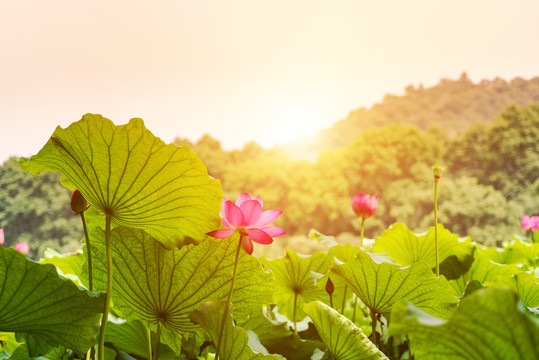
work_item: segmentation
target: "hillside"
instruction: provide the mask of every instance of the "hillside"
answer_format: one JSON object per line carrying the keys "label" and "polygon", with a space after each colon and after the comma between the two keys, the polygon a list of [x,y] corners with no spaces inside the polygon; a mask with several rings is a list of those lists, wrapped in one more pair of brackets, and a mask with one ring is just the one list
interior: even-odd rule
{"label": "hillside", "polygon": [[344,119],[339,121],[331,128],[322,130],[315,136],[300,142],[284,145],[281,149],[295,158],[316,159],[318,153],[322,150],[341,147],[349,143],[366,130],[380,127],[390,124],[401,124],[414,125],[423,130],[433,127],[443,128],[451,137],[467,129],[473,124],[490,122],[511,104],[526,105],[533,103],[539,103],[539,77],[526,80],[518,77],[508,82],[499,78],[492,80],[483,80],[478,83],[473,83],[464,72],[458,80],[443,79],[436,85],[429,88],[409,86],[405,88],[405,95],[400,96],[392,95],[386,95],[382,102],[376,104],[368,109],[363,107],[353,111]]}

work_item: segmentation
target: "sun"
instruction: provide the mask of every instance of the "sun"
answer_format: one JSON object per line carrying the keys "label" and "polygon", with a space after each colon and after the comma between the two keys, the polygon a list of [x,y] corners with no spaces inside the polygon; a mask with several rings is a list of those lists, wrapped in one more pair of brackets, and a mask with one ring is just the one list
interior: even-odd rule
{"label": "sun", "polygon": [[320,116],[316,114],[314,110],[308,107],[302,106],[289,106],[285,107],[282,107],[276,110],[271,119],[272,123],[271,140],[275,145],[291,143],[313,135],[323,127],[320,124]]}

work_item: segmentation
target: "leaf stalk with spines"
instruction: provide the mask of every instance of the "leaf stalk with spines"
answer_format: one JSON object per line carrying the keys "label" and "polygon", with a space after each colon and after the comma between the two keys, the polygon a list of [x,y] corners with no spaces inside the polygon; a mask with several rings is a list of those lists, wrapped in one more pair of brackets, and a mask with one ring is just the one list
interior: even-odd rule
{"label": "leaf stalk with spines", "polygon": [[355,323],[356,316],[356,312],[358,299],[357,295],[355,295],[354,305],[353,310],[352,323]]}
{"label": "leaf stalk with spines", "polygon": [[158,360],[159,356],[160,339],[162,327],[162,323],[160,320],[157,325],[156,336],[156,338],[154,348],[153,360]]}
{"label": "leaf stalk with spines", "polygon": [[348,286],[349,285],[345,284],[343,296],[343,299],[341,309],[341,313],[343,316],[345,311],[346,305],[346,298],[347,294]]}
{"label": "leaf stalk with spines", "polygon": [[297,333],[297,302],[298,294],[296,291],[294,294],[294,302],[293,315],[294,333]]}
{"label": "leaf stalk with spines", "polygon": [[147,343],[148,359],[148,360],[152,359],[152,353],[151,336],[151,330],[148,328],[146,328]]}
{"label": "leaf stalk with spines", "polygon": [[377,316],[376,312],[371,309],[370,312],[371,321],[372,331],[372,340],[375,345],[379,348],[380,348],[380,344],[378,334],[376,330],[377,324]]}
{"label": "leaf stalk with spines", "polygon": [[219,329],[218,337],[216,347],[217,347],[216,351],[216,355],[215,360],[219,360],[220,348],[224,331],[225,323],[230,307],[230,302],[234,288],[236,278],[237,268],[239,260],[239,256],[242,245],[243,235],[240,235],[236,251],[232,281],[231,286],[226,302],[225,307]]}
{"label": "leaf stalk with spines", "polygon": [[104,345],[105,333],[108,317],[110,306],[110,301],[112,292],[113,272],[112,260],[111,245],[111,215],[110,211],[106,211],[106,218],[105,238],[106,246],[107,268],[107,288],[105,300],[102,320],[100,328],[98,351],[98,360],[104,360]]}

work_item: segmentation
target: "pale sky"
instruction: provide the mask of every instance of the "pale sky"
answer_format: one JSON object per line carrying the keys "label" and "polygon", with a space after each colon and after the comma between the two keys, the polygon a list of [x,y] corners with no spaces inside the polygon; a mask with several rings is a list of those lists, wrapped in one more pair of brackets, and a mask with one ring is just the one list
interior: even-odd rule
{"label": "pale sky", "polygon": [[266,147],[296,139],[301,133],[311,134],[318,129],[329,127],[355,109],[381,101],[385,93],[400,94],[408,84],[432,86],[442,78],[457,79],[464,70],[473,81],[501,77],[508,80],[518,76],[528,79],[539,75],[539,0],[422,0],[392,1],[244,0],[240,1],[208,0],[110,1],[0,0],[0,162],[12,155],[27,156],[37,153],[58,125],[65,127],[86,113],[99,113],[121,125],[133,117],[141,117],[152,132],[168,143],[178,136],[197,140],[206,133],[220,140],[226,149],[241,148],[246,142],[254,141]]}

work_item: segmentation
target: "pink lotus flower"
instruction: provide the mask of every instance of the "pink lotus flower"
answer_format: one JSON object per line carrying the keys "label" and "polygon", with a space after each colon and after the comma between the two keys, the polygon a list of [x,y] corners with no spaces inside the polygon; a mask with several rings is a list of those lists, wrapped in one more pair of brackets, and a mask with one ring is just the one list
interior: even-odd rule
{"label": "pink lotus flower", "polygon": [[377,207],[378,201],[377,197],[375,195],[363,194],[354,195],[351,200],[351,205],[353,210],[357,216],[365,219],[371,217],[374,213]]}
{"label": "pink lotus flower", "polygon": [[526,230],[531,230],[532,232],[536,232],[539,228],[539,216],[532,216],[531,218],[527,215],[526,215],[521,218],[521,224],[522,222],[521,229],[528,231]]}
{"label": "pink lotus flower", "polygon": [[20,242],[15,245],[15,250],[16,250],[25,255],[28,255],[29,253],[29,247],[28,243],[24,242]]}
{"label": "pink lotus flower", "polygon": [[3,228],[0,228],[0,245],[3,245],[4,243],[4,232]]}
{"label": "pink lotus flower", "polygon": [[222,208],[220,214],[224,218],[221,223],[226,228],[213,231],[206,234],[215,238],[222,239],[230,237],[238,231],[242,237],[242,247],[248,254],[252,254],[253,250],[253,246],[252,241],[261,244],[272,244],[273,238],[285,234],[285,232],[282,228],[274,226],[267,226],[282,214],[282,210],[269,210],[263,211],[263,200],[258,196],[250,196],[246,193],[242,193],[234,203],[223,197]]}

